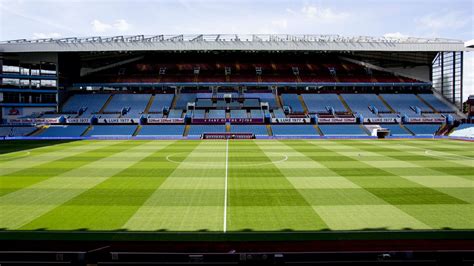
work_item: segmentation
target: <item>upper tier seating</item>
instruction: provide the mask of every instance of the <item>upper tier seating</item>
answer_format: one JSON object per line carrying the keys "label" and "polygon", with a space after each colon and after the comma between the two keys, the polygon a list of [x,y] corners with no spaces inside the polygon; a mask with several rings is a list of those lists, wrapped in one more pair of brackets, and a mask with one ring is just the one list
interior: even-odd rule
{"label": "upper tier seating", "polygon": [[281,97],[284,106],[290,106],[292,113],[304,113],[304,109],[301,103],[297,94],[282,94]]}
{"label": "upper tier seating", "polygon": [[104,105],[107,100],[110,96],[110,94],[77,94],[70,97],[65,103],[62,108],[62,113],[77,113],[81,107],[87,107],[87,109],[82,116],[84,117],[90,115],[90,114],[99,112]]}
{"label": "upper tier seating", "polygon": [[127,136],[131,136],[135,131],[137,127],[136,125],[94,125],[91,130],[87,132],[86,136],[103,136],[107,135],[108,136],[112,135]]}
{"label": "upper tier seating", "polygon": [[191,125],[189,131],[188,135],[191,136],[199,136],[204,133],[221,133],[226,132],[226,126],[224,125]]}
{"label": "upper tier seating", "polygon": [[243,105],[243,107],[250,108],[256,108],[260,107],[260,101],[257,99],[245,99]]}
{"label": "upper tier seating", "polygon": [[260,100],[260,102],[268,102],[270,109],[277,108],[278,106],[276,102],[275,97],[273,93],[269,92],[270,93],[244,93],[244,97],[247,98],[259,98]]}
{"label": "upper tier seating", "polygon": [[206,111],[203,109],[195,109],[197,110],[192,110],[188,111],[192,118],[196,118],[203,119],[205,118]]}
{"label": "upper tier seating", "polygon": [[283,110],[281,109],[274,109],[273,112],[275,118],[286,118],[286,116]]}
{"label": "upper tier seating", "polygon": [[245,110],[231,110],[230,113],[230,117],[233,118],[248,118],[247,113],[247,111]]}
{"label": "upper tier seating", "polygon": [[262,110],[258,109],[253,109],[250,111],[251,117],[252,118],[263,118],[263,115]]}
{"label": "upper tier seating", "polygon": [[390,106],[397,112],[411,116],[416,116],[416,112],[411,109],[411,106],[415,107],[419,107],[422,112],[431,112],[432,110],[422,102],[413,94],[380,94]]}
{"label": "upper tier seating", "polygon": [[361,114],[365,117],[376,117],[378,116],[370,111],[369,106],[377,108],[379,112],[389,113],[390,111],[383,103],[378,97],[377,95],[373,94],[342,94],[342,96],[346,102],[353,112]]}
{"label": "upper tier seating", "polygon": [[14,137],[22,136],[26,136],[30,134],[37,129],[36,128],[36,127],[29,126],[23,127],[14,127],[9,126],[5,127],[0,127],[0,136],[5,137],[9,136],[10,137],[16,136]]}
{"label": "upper tier seating", "polygon": [[296,136],[301,135],[299,136],[306,135],[317,135],[317,132],[313,125],[273,125],[271,126],[274,137],[275,136],[292,135]]}
{"label": "upper tier seating", "polygon": [[319,125],[320,130],[322,131],[323,135],[328,136],[367,136],[367,133],[359,126],[361,125],[354,125],[350,124],[352,125]]}
{"label": "upper tier seating", "polygon": [[207,118],[226,118],[226,114],[225,110],[209,110]]}
{"label": "upper tier seating", "polygon": [[448,105],[433,94],[419,94],[419,96],[425,100],[427,102],[434,108],[438,111],[442,113],[453,113],[454,111],[452,107]]}
{"label": "upper tier seating", "polygon": [[268,134],[267,129],[265,125],[242,125],[232,124],[231,127],[231,132],[236,133],[252,133],[256,135],[263,136],[268,136]]}
{"label": "upper tier seating", "polygon": [[438,130],[440,126],[441,125],[425,124],[406,124],[405,127],[407,128],[417,136],[433,136]]}
{"label": "upper tier seating", "polygon": [[186,109],[188,102],[195,102],[196,98],[196,94],[192,93],[182,93],[176,96],[178,97],[177,99],[175,108],[180,109]]}
{"label": "upper tier seating", "polygon": [[348,112],[344,106],[341,102],[336,94],[302,94],[305,103],[310,113],[327,113],[328,111],[325,107],[329,106],[334,108],[335,112]]}
{"label": "upper tier seating", "polygon": [[168,118],[181,118],[182,116],[182,112],[184,112],[180,109],[171,109],[169,113],[168,114]]}
{"label": "upper tier seating", "polygon": [[139,117],[144,111],[150,99],[151,95],[149,94],[115,94],[110,102],[107,106],[104,112],[119,112],[125,107],[130,107],[130,109],[126,116],[127,117]]}
{"label": "upper tier seating", "polygon": [[46,129],[36,136],[43,137],[80,137],[85,131],[88,127],[88,125],[71,125],[67,126],[51,126]]}
{"label": "upper tier seating", "polygon": [[149,112],[161,113],[163,112],[163,108],[166,107],[170,108],[174,97],[174,94],[156,94],[153,102],[149,110]]}
{"label": "upper tier seating", "polygon": [[186,125],[143,125],[138,135],[143,136],[161,135],[162,136],[182,136],[184,132],[185,126]]}

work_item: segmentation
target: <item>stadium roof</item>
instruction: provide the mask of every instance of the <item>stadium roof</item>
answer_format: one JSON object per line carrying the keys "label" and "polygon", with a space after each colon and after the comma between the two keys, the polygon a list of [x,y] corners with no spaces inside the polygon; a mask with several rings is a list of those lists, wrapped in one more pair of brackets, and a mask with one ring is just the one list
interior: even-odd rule
{"label": "stadium roof", "polygon": [[217,50],[293,51],[395,51],[418,52],[461,51],[474,50],[465,46],[462,40],[415,38],[411,37],[403,38],[373,37],[366,36],[348,37],[336,35],[257,35],[215,34],[213,35],[157,35],[151,36],[143,35],[127,36],[71,38],[45,39],[35,39],[31,40],[23,39],[0,42],[0,52],[83,52],[106,51],[188,51]]}
{"label": "stadium roof", "polygon": [[466,47],[469,48],[474,48],[474,38],[473,40],[467,41],[465,44]]}

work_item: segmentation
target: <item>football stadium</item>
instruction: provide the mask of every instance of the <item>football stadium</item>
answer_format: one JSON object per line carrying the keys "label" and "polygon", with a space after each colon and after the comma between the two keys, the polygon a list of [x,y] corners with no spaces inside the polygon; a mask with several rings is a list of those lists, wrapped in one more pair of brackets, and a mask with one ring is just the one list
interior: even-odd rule
{"label": "football stadium", "polygon": [[461,41],[448,39],[370,37],[347,37],[336,35],[196,35],[149,35],[76,38],[21,39],[0,42],[0,99],[2,123],[0,129],[0,261],[1,265],[38,263],[79,265],[156,264],[311,264],[322,263],[368,265],[380,263],[394,265],[471,265],[474,261],[474,97],[463,103],[463,53],[474,50]]}

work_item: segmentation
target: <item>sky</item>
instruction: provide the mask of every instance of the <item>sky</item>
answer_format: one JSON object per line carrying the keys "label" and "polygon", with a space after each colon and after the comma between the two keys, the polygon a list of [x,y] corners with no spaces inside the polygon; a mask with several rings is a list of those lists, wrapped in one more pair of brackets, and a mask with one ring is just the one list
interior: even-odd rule
{"label": "sky", "polygon": [[[228,33],[247,34],[336,34],[347,36],[434,37],[456,39],[465,41],[474,39],[474,0],[284,0],[127,0],[0,0],[0,40],[94,36],[180,34],[224,34]],[[474,94],[474,51],[465,55],[464,82],[466,94]]]}

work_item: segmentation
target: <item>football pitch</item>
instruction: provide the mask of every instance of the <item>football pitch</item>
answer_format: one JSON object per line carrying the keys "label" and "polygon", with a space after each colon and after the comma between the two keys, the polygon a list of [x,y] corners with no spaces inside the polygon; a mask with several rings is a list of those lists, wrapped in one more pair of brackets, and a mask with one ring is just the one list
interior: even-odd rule
{"label": "football pitch", "polygon": [[188,140],[167,141],[122,140],[54,142],[24,141],[0,142],[0,232],[51,231],[204,232],[290,232],[428,230],[474,230],[474,142],[446,140]]}

